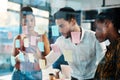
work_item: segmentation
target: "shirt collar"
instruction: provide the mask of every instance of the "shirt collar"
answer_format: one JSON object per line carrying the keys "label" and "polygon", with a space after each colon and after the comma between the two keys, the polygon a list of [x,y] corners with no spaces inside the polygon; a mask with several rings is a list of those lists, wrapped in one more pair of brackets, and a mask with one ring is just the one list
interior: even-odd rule
{"label": "shirt collar", "polygon": [[85,31],[82,27],[81,30],[82,28],[82,34],[80,40],[81,41],[82,41],[85,33]]}

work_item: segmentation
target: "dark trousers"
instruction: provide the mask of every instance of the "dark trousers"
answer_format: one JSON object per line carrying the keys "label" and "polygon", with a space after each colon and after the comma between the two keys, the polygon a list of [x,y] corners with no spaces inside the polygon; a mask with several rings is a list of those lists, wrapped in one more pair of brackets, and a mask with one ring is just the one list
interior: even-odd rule
{"label": "dark trousers", "polygon": [[41,71],[35,72],[22,72],[19,70],[17,70],[13,72],[12,76],[12,80],[42,80],[42,72]]}
{"label": "dark trousers", "polygon": [[73,77],[71,77],[71,80],[79,80]]}
{"label": "dark trousers", "polygon": [[[71,80],[79,80],[73,77],[71,77]],[[95,80],[93,79],[84,79],[87,80]]]}

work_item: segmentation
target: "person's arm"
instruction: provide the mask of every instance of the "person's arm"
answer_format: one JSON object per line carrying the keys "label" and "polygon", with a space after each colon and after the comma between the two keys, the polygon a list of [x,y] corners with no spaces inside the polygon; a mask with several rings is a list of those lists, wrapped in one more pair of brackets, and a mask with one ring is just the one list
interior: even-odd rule
{"label": "person's arm", "polygon": [[[15,58],[19,54],[19,51],[18,48],[15,47],[16,44],[15,44],[16,39],[20,39],[20,35],[18,35],[17,37],[15,37],[14,41],[13,41],[13,51],[12,51],[12,55],[11,56],[14,57],[14,58],[11,58],[11,59],[15,59],[15,65],[14,62],[13,63],[12,66],[14,66],[16,69],[20,69],[20,61],[18,59]],[[14,60],[11,60],[11,61],[14,61]],[[12,63],[12,62],[11,63]]]}
{"label": "person's arm", "polygon": [[[11,53],[12,58],[11,59],[15,59],[15,64],[16,65],[12,65],[17,69],[20,69],[20,61],[17,56],[18,56],[18,55],[20,52],[20,50],[23,51],[25,50],[25,48],[23,44],[23,41],[21,44],[22,39],[21,35],[17,35],[19,36],[16,36],[13,42],[13,46],[12,55]],[[16,40],[19,39],[20,41],[20,48],[16,48],[15,45],[16,47]],[[14,61],[14,60],[10,60],[13,61]],[[13,57],[14,57],[15,58],[13,58]]]}
{"label": "person's arm", "polygon": [[43,36],[42,34],[42,39],[44,43],[44,53],[43,51],[44,56],[48,55],[50,52],[50,44],[48,39],[45,33]]}
{"label": "person's arm", "polygon": [[[58,38],[55,43],[51,45],[52,49],[48,55],[46,56],[45,57],[46,61],[47,65],[46,63],[47,67],[48,67],[52,65],[56,60],[57,62],[57,60],[61,55],[62,53],[60,47],[62,46],[61,39]],[[54,48],[55,48],[55,49],[54,50]]]}
{"label": "person's arm", "polygon": [[47,56],[45,56],[46,63],[46,67],[48,67],[52,65],[56,60],[57,62],[57,60],[61,55],[61,53],[56,53],[52,50]]}

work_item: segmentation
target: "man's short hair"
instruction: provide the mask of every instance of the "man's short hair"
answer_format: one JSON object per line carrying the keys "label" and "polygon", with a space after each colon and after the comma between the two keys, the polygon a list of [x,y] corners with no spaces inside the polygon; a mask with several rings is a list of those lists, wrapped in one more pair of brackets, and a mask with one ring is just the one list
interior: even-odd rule
{"label": "man's short hair", "polygon": [[70,19],[75,19],[76,14],[74,9],[70,7],[65,7],[60,9],[59,8],[59,12],[58,10],[54,15],[54,19],[61,19],[62,18],[68,21],[72,20]]}
{"label": "man's short hair", "polygon": [[25,15],[32,14],[33,14],[33,11],[31,7],[27,6],[26,7],[22,7],[21,12],[21,14],[25,16]]}

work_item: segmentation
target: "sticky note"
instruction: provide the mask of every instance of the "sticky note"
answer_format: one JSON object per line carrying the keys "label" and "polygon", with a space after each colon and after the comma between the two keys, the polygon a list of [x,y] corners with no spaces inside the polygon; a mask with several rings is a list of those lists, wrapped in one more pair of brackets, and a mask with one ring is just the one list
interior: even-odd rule
{"label": "sticky note", "polygon": [[59,30],[58,26],[52,26],[52,36],[59,36]]}
{"label": "sticky note", "polygon": [[20,48],[20,41],[21,40],[17,39],[15,41],[15,48]]}
{"label": "sticky note", "polygon": [[9,46],[7,45],[5,45],[4,49],[6,52],[9,48]]}
{"label": "sticky note", "polygon": [[65,60],[66,61],[72,62],[73,60],[72,55],[72,51],[70,50],[63,50],[63,52]]}
{"label": "sticky note", "polygon": [[45,69],[45,60],[43,59],[39,59],[39,65],[41,69]]}
{"label": "sticky note", "polygon": [[15,66],[16,63],[15,58],[14,56],[11,56],[11,65],[14,66]]}
{"label": "sticky note", "polygon": [[24,38],[24,47],[29,47],[29,39],[28,38]]}
{"label": "sticky note", "polygon": [[23,35],[24,34],[28,34],[28,30],[27,26],[22,26]]}
{"label": "sticky note", "polygon": [[38,47],[41,52],[44,52],[44,43],[42,42],[38,42]]}
{"label": "sticky note", "polygon": [[12,39],[12,32],[8,32],[8,39]]}
{"label": "sticky note", "polygon": [[71,32],[72,42],[75,43],[80,43],[80,32]]}
{"label": "sticky note", "polygon": [[40,26],[35,26],[34,29],[34,31],[38,33],[40,35],[44,34],[45,32],[44,28]]}
{"label": "sticky note", "polygon": [[51,44],[51,46],[52,50],[56,53],[60,53],[60,51],[59,47],[55,44]]}
{"label": "sticky note", "polygon": [[70,77],[71,79],[71,74],[72,70],[70,66],[68,65],[66,65],[62,64],[61,66],[60,64],[62,75],[64,76],[62,77],[66,79],[64,80],[68,79],[66,80],[71,80]]}
{"label": "sticky note", "polygon": [[35,59],[33,54],[32,53],[28,53],[28,57],[30,62],[34,63],[34,59]]}
{"label": "sticky note", "polygon": [[20,51],[18,55],[19,60],[22,62],[26,61],[25,60],[24,57],[24,54]]}
{"label": "sticky note", "polygon": [[30,44],[34,46],[36,46],[37,37],[35,36],[31,36]]}
{"label": "sticky note", "polygon": [[41,29],[39,29],[38,34],[41,35],[45,33],[45,31]]}

